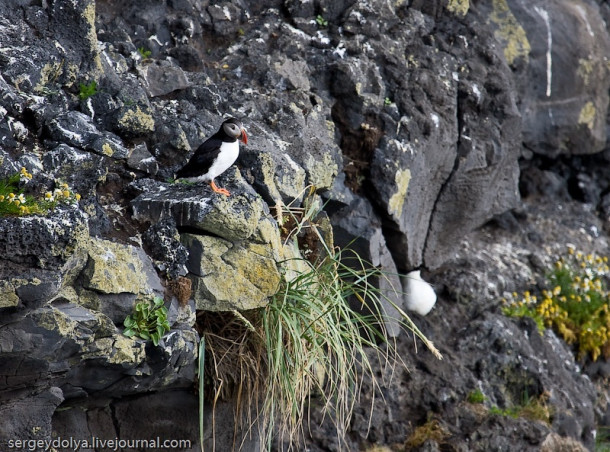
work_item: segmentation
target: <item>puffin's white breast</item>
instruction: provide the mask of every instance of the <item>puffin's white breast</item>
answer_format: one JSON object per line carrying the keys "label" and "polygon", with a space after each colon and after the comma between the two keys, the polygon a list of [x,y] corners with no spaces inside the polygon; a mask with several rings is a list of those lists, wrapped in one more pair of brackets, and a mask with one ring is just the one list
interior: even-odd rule
{"label": "puffin's white breast", "polygon": [[239,154],[239,141],[234,141],[236,142],[228,143],[224,142],[220,148],[219,154],[214,162],[211,166],[206,175],[206,180],[210,181],[228,169],[236,160]]}

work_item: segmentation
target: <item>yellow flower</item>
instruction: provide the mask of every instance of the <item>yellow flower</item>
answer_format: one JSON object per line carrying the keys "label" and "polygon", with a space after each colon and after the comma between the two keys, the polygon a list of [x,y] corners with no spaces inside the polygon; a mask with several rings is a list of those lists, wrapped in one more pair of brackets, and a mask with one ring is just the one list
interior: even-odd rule
{"label": "yellow flower", "polygon": [[556,296],[560,294],[561,292],[561,286],[557,285],[553,290],[553,295],[557,295]]}
{"label": "yellow flower", "polygon": [[78,202],[81,198],[81,195],[78,193],[77,194],[76,192],[75,197]]}
{"label": "yellow flower", "polygon": [[69,198],[70,196],[70,191],[68,190],[63,190],[62,194],[65,198]]}

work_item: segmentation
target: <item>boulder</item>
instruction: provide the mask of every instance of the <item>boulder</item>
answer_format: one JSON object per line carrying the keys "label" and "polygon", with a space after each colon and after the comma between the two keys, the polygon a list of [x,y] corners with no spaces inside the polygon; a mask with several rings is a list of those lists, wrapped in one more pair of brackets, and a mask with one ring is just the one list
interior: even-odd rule
{"label": "boulder", "polygon": [[302,167],[292,160],[289,155],[279,151],[270,141],[263,139],[258,139],[255,143],[240,152],[239,163],[251,173],[251,184],[270,206],[274,206],[279,202],[284,204],[299,203],[304,196],[306,174]]}
{"label": "boulder", "polygon": [[132,168],[154,176],[159,171],[159,165],[155,157],[149,152],[145,143],[143,143],[136,146],[135,147],[130,154],[127,160],[127,165]]}
{"label": "boulder", "polygon": [[103,181],[108,170],[104,167],[103,157],[62,143],[53,149],[46,152],[42,158],[42,163],[44,170],[44,175],[54,179],[68,184],[72,191],[79,194],[84,198],[88,198],[94,196],[97,184]]}
{"label": "boulder", "polygon": [[197,309],[211,311],[244,310],[254,309],[264,306],[268,303],[268,297],[274,294],[279,288],[280,276],[273,254],[273,250],[269,247],[249,243],[235,244],[217,237],[183,234],[182,242],[189,251],[188,269],[193,275],[193,294]]}
{"label": "boulder", "polygon": [[75,251],[78,243],[86,238],[88,231],[86,221],[86,214],[74,206],[61,206],[54,209],[47,217],[39,216],[7,217],[0,218],[0,253],[3,257],[3,264],[0,264],[0,269],[9,269],[16,264],[46,269],[59,268],[68,261]]}
{"label": "boulder", "polygon": [[84,244],[88,253],[88,262],[83,272],[84,282],[83,287],[106,294],[117,294],[126,292],[136,294],[149,294],[162,291],[162,286],[149,258],[142,249],[129,245],[124,245],[105,240],[92,238],[88,243]]}
{"label": "boulder", "polygon": [[102,131],[98,130],[90,117],[82,113],[75,111],[70,111],[56,117],[47,124],[49,133],[54,140],[68,144],[72,146],[97,153],[97,154],[118,159],[124,159],[130,154],[124,146],[120,138],[115,135],[111,132]]}
{"label": "boulder", "polygon": [[161,184],[151,190],[145,191],[131,202],[135,219],[154,223],[168,217],[173,217],[178,228],[192,228],[216,235],[229,241],[242,240],[249,238],[255,231],[264,209],[263,201],[243,179],[234,168],[217,178],[217,184],[226,188],[232,193],[230,197],[213,193],[211,189],[207,183],[192,184]]}
{"label": "boulder", "polygon": [[168,217],[154,223],[143,233],[142,238],[145,248],[159,271],[165,272],[170,279],[174,279],[187,274],[186,264],[188,256],[188,252],[180,241],[180,235],[177,229],[174,217]]}
{"label": "boulder", "polygon": [[523,140],[526,147],[537,153],[550,157],[555,157],[560,154],[590,154],[604,149],[606,142],[606,119],[608,107],[609,70],[606,60],[610,50],[610,36],[601,15],[597,2],[585,0],[540,1],[534,5],[530,2],[521,0],[512,2],[500,1],[480,5],[480,15],[489,22],[494,31],[494,35],[503,50],[504,59],[514,71],[523,119]]}
{"label": "boulder", "polygon": [[[191,86],[184,72],[181,68],[175,66],[166,61],[157,63],[149,62],[139,67],[139,73],[150,97],[166,95],[174,91],[184,89]],[[145,124],[150,124],[150,119],[146,119]],[[144,124],[141,120],[137,123]],[[154,128],[154,123],[151,124]]]}
{"label": "boulder", "polygon": [[32,446],[40,450],[44,450],[39,445],[52,439],[51,418],[54,412],[64,399],[61,389],[57,387],[51,387],[37,393],[23,393],[7,402],[3,401],[0,407],[0,415],[3,419],[0,428],[0,442],[8,448],[29,449],[34,450]]}

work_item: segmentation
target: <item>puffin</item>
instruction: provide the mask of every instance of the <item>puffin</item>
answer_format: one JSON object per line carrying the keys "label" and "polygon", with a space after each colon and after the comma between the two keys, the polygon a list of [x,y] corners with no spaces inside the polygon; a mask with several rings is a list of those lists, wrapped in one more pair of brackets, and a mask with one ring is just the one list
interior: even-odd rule
{"label": "puffin", "polygon": [[228,169],[236,160],[239,154],[239,141],[247,144],[248,138],[245,130],[241,122],[234,118],[228,118],[223,122],[218,131],[199,146],[191,158],[176,174],[176,179],[180,179],[191,182],[209,182],[211,187],[214,192],[222,194],[226,196],[230,196],[230,192],[224,188],[220,188],[215,184],[214,179]]}
{"label": "puffin", "polygon": [[422,279],[420,270],[415,270],[401,276],[404,293],[404,297],[406,308],[423,316],[427,315],[431,310],[435,304],[437,299],[437,295],[432,287],[429,283]]}

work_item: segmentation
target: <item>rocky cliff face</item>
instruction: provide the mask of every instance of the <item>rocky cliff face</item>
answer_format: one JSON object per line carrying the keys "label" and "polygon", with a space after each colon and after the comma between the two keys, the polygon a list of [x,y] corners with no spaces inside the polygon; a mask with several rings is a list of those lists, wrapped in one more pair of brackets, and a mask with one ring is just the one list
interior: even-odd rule
{"label": "rocky cliff face", "polygon": [[[566,345],[549,332],[539,338],[530,324],[518,324],[500,315],[497,302],[503,292],[521,289],[543,271],[542,264],[568,240],[592,251],[605,249],[609,179],[603,170],[607,131],[609,37],[604,20],[609,8],[590,0],[535,1],[335,1],[151,1],[74,0],[0,2],[0,179],[27,169],[33,176],[25,190],[40,195],[64,182],[81,196],[79,202],[57,207],[46,216],[0,217],[0,415],[0,441],[91,435],[101,438],[185,438],[197,449],[197,402],[192,392],[197,354],[196,312],[252,309],[264,305],[282,277],[280,262],[295,255],[294,248],[283,242],[271,209],[284,202],[299,206],[307,186],[313,185],[326,206],[338,245],[354,244],[363,258],[395,275],[423,266],[434,280],[441,301],[431,316],[415,319],[447,357],[442,363],[424,352],[413,353],[411,339],[398,336],[411,372],[397,377],[377,406],[368,437],[366,400],[356,415],[348,440],[350,448],[403,444],[416,428],[435,418],[447,434],[424,443],[421,450],[512,450],[547,450],[593,444],[595,425],[607,425],[606,396],[583,375]],[[234,193],[230,198],[218,197],[205,186],[183,186],[167,182],[201,142],[218,128],[224,114],[242,118],[251,138],[235,167],[218,179]],[[122,322],[138,301],[164,296],[172,328],[158,346],[122,336]],[[546,393],[554,414],[551,424],[486,415],[464,401],[475,388],[484,392],[495,406],[516,403],[525,390],[534,397]],[[325,422],[312,429],[310,450],[337,450]],[[175,282],[187,279],[191,289],[181,293]],[[216,440],[231,442],[231,428]]]}

